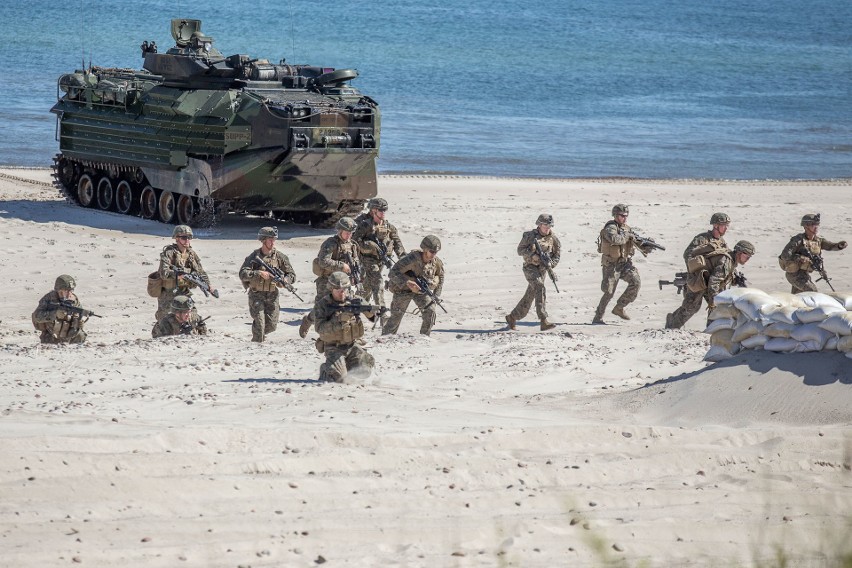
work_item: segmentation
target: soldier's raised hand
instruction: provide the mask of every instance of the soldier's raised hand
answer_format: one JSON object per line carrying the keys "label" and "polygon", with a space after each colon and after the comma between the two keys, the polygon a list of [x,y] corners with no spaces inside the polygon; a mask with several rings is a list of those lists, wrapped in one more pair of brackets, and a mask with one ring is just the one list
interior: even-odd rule
{"label": "soldier's raised hand", "polygon": [[845,241],[840,241],[838,244],[838,249],[841,250],[845,249],[847,246],[847,242]]}

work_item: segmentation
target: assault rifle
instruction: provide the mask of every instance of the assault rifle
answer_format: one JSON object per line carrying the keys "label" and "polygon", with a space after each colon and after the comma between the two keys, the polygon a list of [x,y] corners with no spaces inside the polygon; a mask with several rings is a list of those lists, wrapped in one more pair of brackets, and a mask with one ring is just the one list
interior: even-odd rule
{"label": "assault rifle", "polygon": [[650,238],[643,237],[635,232],[631,232],[631,236],[638,246],[640,251],[646,257],[648,253],[647,254],[642,248],[648,248],[666,251],[665,247],[656,243],[654,239]]}
{"label": "assault rifle", "polygon": [[360,291],[362,287],[363,277],[361,270],[361,265],[354,259],[352,254],[348,253],[343,253],[343,260],[347,263],[350,268],[350,272],[349,275],[354,286]]}
{"label": "assault rifle", "polygon": [[280,268],[273,267],[264,261],[260,256],[256,254],[253,260],[266,270],[272,277],[273,281],[281,285],[301,301],[304,302],[290,282],[286,278],[286,276]]}
{"label": "assault rifle", "polygon": [[688,273],[686,272],[676,272],[674,280],[670,281],[664,280],[659,280],[658,282],[660,290],[662,290],[664,285],[674,285],[677,289],[677,294],[681,294],[685,286],[686,288]]}
{"label": "assault rifle", "polygon": [[430,289],[427,280],[421,276],[417,276],[411,271],[409,271],[404,274],[415,281],[422,293],[430,297],[432,301],[431,303],[435,303],[439,307],[446,313],[449,313],[442,305],[443,300]]}
{"label": "assault rifle", "polygon": [[89,310],[74,306],[71,300],[65,299],[61,299],[56,303],[52,302],[47,305],[48,308],[56,309],[60,309],[74,314],[78,314],[82,317],[88,318],[89,317],[96,317],[100,318],[102,317]]}
{"label": "assault rifle", "polygon": [[361,298],[354,298],[349,300],[337,308],[337,311],[351,313],[357,316],[364,314],[370,314],[367,318],[373,321],[376,315],[382,316],[389,311],[387,307],[378,305],[365,304]]}
{"label": "assault rifle", "polygon": [[557,277],[553,271],[552,266],[552,260],[549,254],[544,251],[537,239],[533,239],[534,246],[542,264],[544,265],[557,293],[559,293],[557,282]]}
{"label": "assault rifle", "polygon": [[373,243],[377,246],[379,253],[379,258],[382,263],[389,269],[391,269],[393,265],[393,261],[388,253],[388,250],[386,244],[380,240],[374,235],[364,236],[364,241],[368,241]]}
{"label": "assault rifle", "polygon": [[194,330],[211,317],[209,316],[205,318],[195,322],[189,321],[182,323],[180,327],[180,334],[185,335],[191,335]]}
{"label": "assault rifle", "polygon": [[824,262],[822,256],[814,254],[806,249],[800,253],[804,256],[809,259],[814,270],[820,274],[820,278],[815,281],[817,282],[824,280],[829,286],[833,293],[835,290],[831,284],[831,279],[827,274],[824,267]]}
{"label": "assault rifle", "polygon": [[183,276],[185,280],[194,284],[201,289],[205,296],[207,297],[212,294],[215,299],[219,297],[218,291],[211,291],[209,285],[197,274],[185,268],[170,264],[168,264],[168,267],[175,272],[176,280],[181,276]]}

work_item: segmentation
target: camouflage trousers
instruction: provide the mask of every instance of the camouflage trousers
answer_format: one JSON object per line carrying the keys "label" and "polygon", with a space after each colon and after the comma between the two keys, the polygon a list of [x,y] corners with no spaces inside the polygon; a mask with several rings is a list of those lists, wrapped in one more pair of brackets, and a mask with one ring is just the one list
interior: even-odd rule
{"label": "camouflage trousers", "polygon": [[603,295],[596,310],[596,317],[601,318],[605,311],[608,304],[615,294],[616,288],[619,280],[625,281],[628,285],[617,301],[616,305],[622,308],[631,303],[637,298],[641,283],[640,276],[637,270],[630,260],[621,260],[617,262],[608,264],[602,266],[602,276],[601,289]]}
{"label": "camouflage trousers", "polygon": [[388,320],[384,325],[382,329],[382,335],[395,334],[398,330],[402,319],[412,299],[416,306],[420,309],[422,320],[420,333],[424,335],[429,335],[436,321],[436,305],[428,295],[422,294],[418,294],[408,291],[394,293],[390,309],[391,314]]}
{"label": "camouflage trousers", "polygon": [[373,303],[381,306],[385,306],[384,289],[382,274],[383,265],[379,262],[373,260],[371,257],[365,256],[362,259],[362,269],[364,274],[363,291],[363,297],[366,302]]}
{"label": "camouflage trousers", "polygon": [[511,316],[516,320],[521,320],[527,315],[533,303],[535,303],[536,312],[539,320],[543,321],[547,319],[546,303],[545,274],[545,270],[538,266],[532,265],[523,266],[523,272],[528,284],[528,286],[524,295],[512,311]]}
{"label": "camouflage trousers", "polygon": [[356,342],[352,344],[326,345],[323,350],[327,360],[320,366],[320,381],[327,381],[342,382],[347,375],[360,379],[366,379],[372,372],[374,365],[374,358]]}
{"label": "camouflage trousers", "polygon": [[81,344],[85,342],[87,335],[81,328],[74,336],[63,339],[56,338],[50,331],[43,330],[40,335],[40,342],[43,344],[61,344],[65,343],[76,344]]}
{"label": "camouflage trousers", "polygon": [[248,299],[250,314],[253,320],[252,327],[252,341],[257,342],[263,342],[266,334],[274,332],[277,327],[280,313],[279,298],[279,292],[276,290],[266,292],[250,290],[248,292]]}
{"label": "camouflage trousers", "polygon": [[[180,289],[176,292],[169,288],[163,288],[158,298],[158,308],[155,317],[157,323],[171,311],[171,301],[178,295],[183,295],[188,297],[192,297],[192,292],[187,289]],[[194,306],[192,310],[193,314],[197,314],[197,310]]]}
{"label": "camouflage trousers", "polygon": [[799,270],[799,271],[792,273],[785,272],[785,276],[787,280],[792,286],[791,292],[794,294],[807,291],[817,292],[817,285],[812,280],[810,274],[804,270]]}
{"label": "camouflage trousers", "polygon": [[667,315],[666,322],[666,329],[679,329],[694,315],[701,309],[702,301],[706,299],[708,304],[712,304],[712,299],[708,295],[707,290],[699,292],[691,292],[686,286],[683,290],[683,298],[682,305],[674,312]]}

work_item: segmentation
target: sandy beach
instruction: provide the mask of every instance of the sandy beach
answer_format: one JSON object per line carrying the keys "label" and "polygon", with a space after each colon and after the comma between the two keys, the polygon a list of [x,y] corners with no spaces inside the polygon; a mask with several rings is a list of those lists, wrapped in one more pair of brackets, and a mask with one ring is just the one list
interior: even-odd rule
{"label": "sandy beach", "polygon": [[[683,269],[682,250],[718,210],[733,218],[726,241],[751,240],[758,250],[744,270],[753,286],[766,291],[790,291],[776,258],[807,212],[822,212],[821,234],[832,240],[851,239],[850,182],[718,182],[381,176],[378,185],[407,249],[416,248],[427,233],[440,236],[446,272],[445,305],[431,338],[418,335],[419,317],[407,314],[396,337],[367,330],[367,348],[376,358],[375,374],[364,384],[317,383],[321,355],[296,330],[310,306],[282,291],[281,325],[263,344],[252,344],[246,296],[236,273],[269,219],[229,216],[211,228],[197,229],[193,244],[221,298],[195,297],[212,333],[206,337],[150,338],[156,301],[145,293],[145,279],[171,238],[171,225],[80,208],[61,199],[47,170],[0,169],[0,261],[4,283],[0,325],[0,566],[278,567],[283,566],[777,566],[779,555],[793,566],[835,566],[838,553],[852,554],[852,362],[841,353],[776,354],[755,350],[714,365],[701,361],[708,347],[703,309],[682,330],[664,330],[665,314],[681,304],[674,288],[656,285]],[[625,322],[608,313],[605,326],[589,325],[600,294],[600,258],[594,242],[614,203],[631,205],[630,225],[667,248],[636,259],[643,287]],[[548,282],[548,308],[557,329],[541,334],[534,313],[509,332],[503,320],[526,288],[516,244],[542,211],[553,214],[562,249],[558,295]],[[29,318],[39,299],[63,272],[75,276],[82,305],[104,317],[88,321],[85,346],[41,346]],[[306,301],[315,295],[310,263],[328,232],[280,222],[278,247],[288,255],[297,274],[296,288]],[[852,251],[826,252],[826,266],[838,291],[852,292]]]}

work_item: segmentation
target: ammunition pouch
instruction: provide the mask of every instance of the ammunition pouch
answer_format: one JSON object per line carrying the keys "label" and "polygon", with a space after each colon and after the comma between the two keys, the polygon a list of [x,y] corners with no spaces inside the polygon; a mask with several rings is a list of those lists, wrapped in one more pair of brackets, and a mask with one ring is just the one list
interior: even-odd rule
{"label": "ammunition pouch", "polygon": [[706,269],[702,269],[695,272],[690,272],[687,277],[686,285],[688,290],[695,293],[705,291],[708,286],[709,273]]}
{"label": "ammunition pouch", "polygon": [[149,274],[147,278],[147,292],[149,296],[154,297],[159,297],[163,288],[164,288],[163,281],[160,276],[159,271],[156,271]]}
{"label": "ammunition pouch", "polygon": [[709,266],[707,259],[703,254],[698,256],[691,256],[687,261],[687,270],[689,274],[692,274],[701,271],[706,271]]}
{"label": "ammunition pouch", "polygon": [[315,258],[312,263],[312,270],[313,274],[319,277],[326,276],[326,272],[323,270],[319,264],[319,259]]}
{"label": "ammunition pouch", "polygon": [[790,273],[794,273],[800,270],[799,264],[797,262],[783,259],[779,257],[779,265],[785,272]]}

